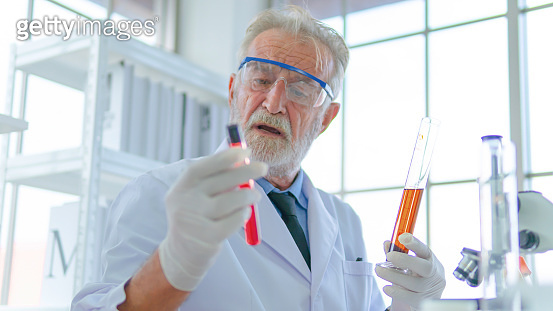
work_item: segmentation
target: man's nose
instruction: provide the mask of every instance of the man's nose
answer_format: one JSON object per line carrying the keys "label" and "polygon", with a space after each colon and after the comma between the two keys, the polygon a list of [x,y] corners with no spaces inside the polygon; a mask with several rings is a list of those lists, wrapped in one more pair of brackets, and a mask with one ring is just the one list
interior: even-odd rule
{"label": "man's nose", "polygon": [[286,104],[287,100],[286,91],[286,81],[284,78],[280,78],[274,83],[272,87],[267,94],[265,101],[263,102],[263,106],[271,113],[275,114],[280,112],[281,113],[286,113]]}

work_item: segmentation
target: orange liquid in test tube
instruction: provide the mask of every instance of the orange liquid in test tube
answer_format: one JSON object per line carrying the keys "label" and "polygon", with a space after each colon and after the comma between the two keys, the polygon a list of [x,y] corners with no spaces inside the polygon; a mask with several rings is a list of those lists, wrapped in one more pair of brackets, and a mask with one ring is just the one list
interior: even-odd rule
{"label": "orange liquid in test tube", "polygon": [[402,233],[413,233],[422,198],[424,188],[422,189],[404,189],[395,225],[391,242],[390,251],[397,251],[399,252],[408,253],[408,249],[397,240]]}
{"label": "orange liquid in test tube", "polygon": [[[432,154],[434,146],[436,140],[437,130],[440,124],[438,120],[426,117],[422,119],[416,141],[404,188],[402,197],[393,232],[389,251],[396,251],[404,253],[410,252],[398,239],[404,233],[409,233],[413,234],[424,190],[427,182]],[[409,269],[404,269],[394,266],[390,261],[376,264],[381,267],[394,269],[405,274],[410,274]]]}

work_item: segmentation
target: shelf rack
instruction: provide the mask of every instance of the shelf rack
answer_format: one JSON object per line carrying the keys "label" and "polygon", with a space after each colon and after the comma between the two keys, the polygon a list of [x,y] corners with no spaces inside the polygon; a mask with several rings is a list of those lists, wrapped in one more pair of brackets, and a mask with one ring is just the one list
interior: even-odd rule
{"label": "shelf rack", "polygon": [[[41,154],[9,156],[9,139],[2,140],[0,155],[0,216],[3,212],[4,192],[6,182],[13,183],[14,187],[23,185],[72,194],[80,196],[79,214],[75,265],[74,292],[78,291],[84,284],[95,279],[99,270],[99,263],[95,261],[94,251],[101,242],[94,229],[99,221],[96,217],[100,199],[113,199],[122,187],[131,179],[153,168],[161,166],[164,162],[102,147],[102,132],[107,98],[107,74],[110,67],[124,62],[134,65],[135,74],[169,86],[191,98],[214,103],[225,104],[229,80],[187,61],[179,56],[145,44],[137,40],[119,41],[115,38],[106,36],[80,37],[74,36],[65,42],[59,36],[29,41],[12,46],[6,110],[11,114],[13,103],[14,80],[16,71],[34,75],[83,91],[85,95],[84,108],[83,141],[80,147]],[[12,202],[9,223],[4,271],[11,271],[16,204]],[[27,122],[0,115],[0,131],[15,129],[27,129]],[[7,301],[10,273],[4,273],[2,291],[2,302]]]}
{"label": "shelf rack", "polygon": [[2,114],[0,114],[0,134],[4,134],[14,132],[18,132],[26,130],[28,127],[28,122],[25,121],[20,119],[14,118],[10,116]]}

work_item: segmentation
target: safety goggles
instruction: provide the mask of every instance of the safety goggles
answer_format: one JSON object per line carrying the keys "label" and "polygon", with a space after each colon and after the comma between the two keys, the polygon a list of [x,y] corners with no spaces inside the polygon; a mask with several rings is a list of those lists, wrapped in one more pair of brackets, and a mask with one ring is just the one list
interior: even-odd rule
{"label": "safety goggles", "polygon": [[316,77],[298,68],[276,61],[266,59],[251,57],[246,57],[241,63],[238,69],[241,76],[241,80],[254,91],[269,92],[280,80],[284,81],[287,99],[296,103],[309,107],[317,107],[321,106],[327,97],[333,99],[334,95],[329,85]]}

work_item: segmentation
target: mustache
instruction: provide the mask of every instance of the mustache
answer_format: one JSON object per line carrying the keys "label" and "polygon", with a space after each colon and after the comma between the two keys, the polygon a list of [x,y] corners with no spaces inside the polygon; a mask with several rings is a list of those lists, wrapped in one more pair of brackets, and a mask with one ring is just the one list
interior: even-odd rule
{"label": "mustache", "polygon": [[259,123],[264,123],[268,125],[276,128],[280,130],[288,140],[291,136],[291,126],[290,122],[287,117],[274,115],[270,113],[266,112],[261,109],[257,109],[252,114],[249,119],[246,125],[246,130],[250,130],[254,124]]}

